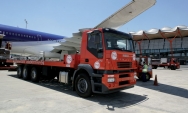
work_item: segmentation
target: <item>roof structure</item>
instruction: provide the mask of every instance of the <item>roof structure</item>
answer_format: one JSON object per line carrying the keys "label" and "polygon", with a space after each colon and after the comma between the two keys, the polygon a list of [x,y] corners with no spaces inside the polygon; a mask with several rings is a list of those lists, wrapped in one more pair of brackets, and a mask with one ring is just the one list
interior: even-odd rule
{"label": "roof structure", "polygon": [[147,31],[141,30],[137,32],[132,32],[128,33],[131,34],[133,36],[133,40],[137,41],[147,39],[151,40],[154,39],[167,38],[182,37],[180,38],[187,37],[188,35],[188,26],[187,26],[181,25],[183,26],[177,26],[173,28],[168,27],[164,27],[160,29],[151,29]]}

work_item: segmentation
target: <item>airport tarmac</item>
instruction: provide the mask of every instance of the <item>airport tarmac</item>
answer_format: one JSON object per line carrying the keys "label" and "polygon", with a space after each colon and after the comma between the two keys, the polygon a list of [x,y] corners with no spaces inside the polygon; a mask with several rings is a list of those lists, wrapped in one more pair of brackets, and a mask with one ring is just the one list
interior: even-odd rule
{"label": "airport tarmac", "polygon": [[134,88],[133,88],[116,93],[104,95],[95,94],[91,97],[86,99],[79,97],[75,92],[70,89],[70,87],[56,82],[48,82],[44,81],[39,83],[34,83],[20,79],[16,78],[16,72],[0,71],[0,113],[72,113],[70,112],[79,113],[106,113],[110,112],[123,113],[187,113],[188,109],[188,66],[181,66],[181,68],[177,70],[171,70],[160,68],[153,70],[153,76],[157,75],[158,82],[159,86],[154,86],[154,76],[150,81],[145,83],[141,81],[137,81],[137,83]]}

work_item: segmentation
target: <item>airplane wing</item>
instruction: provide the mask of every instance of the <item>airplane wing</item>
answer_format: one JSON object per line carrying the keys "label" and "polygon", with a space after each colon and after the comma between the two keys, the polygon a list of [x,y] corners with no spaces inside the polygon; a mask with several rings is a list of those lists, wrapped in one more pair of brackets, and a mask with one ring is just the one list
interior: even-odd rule
{"label": "airplane wing", "polygon": [[[116,12],[106,19],[96,26],[93,28],[102,28],[104,27],[111,28],[115,29],[125,24],[137,16],[142,13],[146,10],[153,6],[156,2],[156,0],[133,0],[128,4],[126,5],[122,8]],[[79,29],[79,32],[75,33],[72,34],[74,35],[70,38],[66,38],[65,41],[60,43],[60,46],[55,46],[53,50],[50,52],[59,51],[65,51],[69,52],[73,51],[80,50],[80,47],[82,35],[82,31],[84,31],[86,29],[92,29],[90,28],[86,28],[82,29]]]}
{"label": "airplane wing", "polygon": [[132,0],[132,2],[131,2],[119,10],[103,21],[98,25],[94,28],[100,28],[105,27],[114,28],[114,29],[119,27],[125,24],[137,16],[151,7],[156,3],[156,0]]}

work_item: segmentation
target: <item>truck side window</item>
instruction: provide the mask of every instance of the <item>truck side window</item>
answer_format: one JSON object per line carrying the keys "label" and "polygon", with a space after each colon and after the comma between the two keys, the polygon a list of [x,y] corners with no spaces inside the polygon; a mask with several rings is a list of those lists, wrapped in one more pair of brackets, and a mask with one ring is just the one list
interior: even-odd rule
{"label": "truck side window", "polygon": [[95,57],[99,58],[103,58],[103,51],[102,40],[101,33],[90,33],[92,34],[88,34],[88,43],[87,47],[88,51],[94,55]]}

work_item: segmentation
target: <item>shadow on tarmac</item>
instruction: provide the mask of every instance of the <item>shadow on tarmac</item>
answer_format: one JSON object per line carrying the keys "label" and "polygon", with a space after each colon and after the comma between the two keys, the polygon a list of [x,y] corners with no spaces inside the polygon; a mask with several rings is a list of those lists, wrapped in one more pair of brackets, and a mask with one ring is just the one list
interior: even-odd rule
{"label": "shadow on tarmac", "polygon": [[[82,98],[87,100],[96,102],[101,105],[106,105],[108,110],[113,111],[116,109],[114,108],[125,108],[137,105],[150,99],[145,96],[139,95],[123,92],[119,92],[108,94],[95,94],[88,98]],[[28,82],[41,86],[54,90],[71,95],[76,97],[80,97],[76,94],[76,91],[72,91],[72,89],[70,85],[67,85],[57,82],[57,80],[47,81],[39,81],[39,83],[34,83],[28,80]],[[15,76],[17,75],[7,75],[18,79],[20,79]],[[21,78],[20,80],[22,80]],[[24,79],[23,81],[25,81]]]}
{"label": "shadow on tarmac", "polygon": [[175,71],[183,71],[180,69],[173,70],[160,68],[158,69],[154,69],[157,70],[161,70],[168,71],[166,70]]}
{"label": "shadow on tarmac", "polygon": [[159,82],[158,85],[159,86],[154,86],[153,83],[154,85],[154,81],[152,80],[145,82],[143,82],[139,80],[137,80],[137,84],[135,85],[142,87],[154,90],[165,93],[181,97],[188,98],[188,90],[186,89],[181,88],[169,85],[163,84]]}

